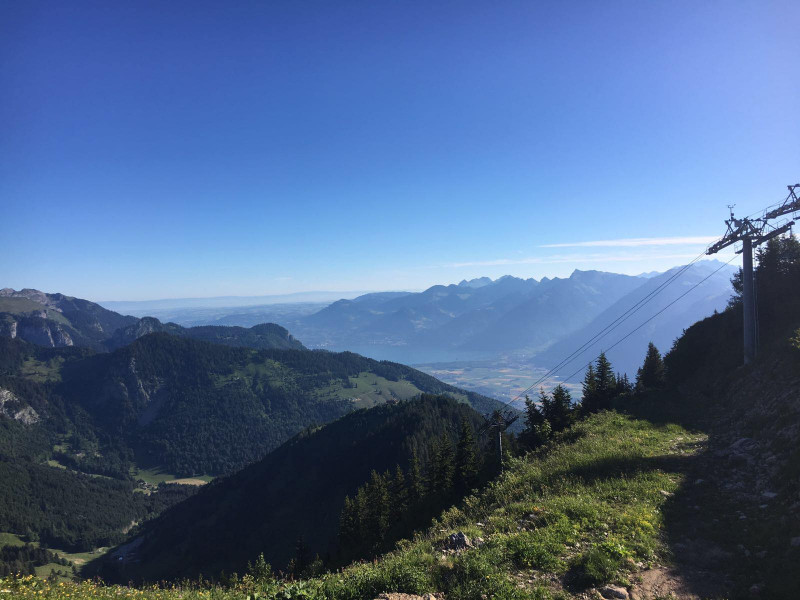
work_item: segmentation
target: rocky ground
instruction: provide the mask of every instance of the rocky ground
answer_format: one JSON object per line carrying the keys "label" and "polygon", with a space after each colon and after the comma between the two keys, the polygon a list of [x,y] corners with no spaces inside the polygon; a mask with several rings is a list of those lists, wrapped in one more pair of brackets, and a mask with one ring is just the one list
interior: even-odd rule
{"label": "rocky ground", "polygon": [[764,362],[751,369],[741,370],[718,400],[697,396],[689,401],[714,405],[709,418],[704,419],[709,436],[707,445],[687,460],[687,485],[675,493],[666,507],[667,536],[673,557],[670,563],[640,573],[629,594],[636,599],[671,597],[693,599],[716,598],[800,598],[798,567],[800,563],[800,405],[800,379],[797,356],[786,354],[778,360]]}

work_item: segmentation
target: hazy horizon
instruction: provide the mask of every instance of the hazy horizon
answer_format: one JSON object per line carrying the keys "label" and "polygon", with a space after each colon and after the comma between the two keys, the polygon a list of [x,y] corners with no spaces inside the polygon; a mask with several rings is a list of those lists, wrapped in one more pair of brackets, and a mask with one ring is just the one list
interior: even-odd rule
{"label": "hazy horizon", "polygon": [[[142,306],[149,304],[164,303],[164,308],[190,307],[194,301],[199,306],[213,306],[201,304],[205,301],[232,299],[245,301],[260,299],[271,300],[263,304],[271,304],[299,302],[323,302],[354,298],[365,294],[398,292],[418,293],[437,285],[456,285],[462,282],[488,277],[480,275],[455,281],[436,282],[421,288],[357,290],[315,290],[293,291],[280,294],[228,295],[164,298],[122,299],[102,299],[86,298],[102,305],[117,306],[125,304],[138,304]],[[656,270],[636,272],[625,272],[621,270],[581,269],[573,269],[565,275],[544,275],[534,279],[538,280],[570,277],[575,271],[601,271],[634,276],[650,277],[654,274],[662,273],[679,267],[686,263],[672,265],[662,270]],[[230,304],[214,303],[214,307],[252,306],[257,304],[248,302]],[[710,262],[723,263],[719,255],[701,258],[699,262]],[[497,277],[489,277],[493,282],[505,277],[531,278],[507,273]],[[311,299],[316,295],[321,299]],[[295,300],[289,300],[293,297],[300,297]],[[182,302],[190,302],[190,304],[179,304]],[[49,292],[53,290],[39,290]]]}

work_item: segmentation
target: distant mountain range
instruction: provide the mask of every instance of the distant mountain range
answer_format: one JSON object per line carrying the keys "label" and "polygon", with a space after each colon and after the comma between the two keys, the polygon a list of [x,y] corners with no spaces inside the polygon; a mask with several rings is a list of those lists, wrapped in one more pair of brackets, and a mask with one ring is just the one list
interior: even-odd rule
{"label": "distant mountain range", "polygon": [[[409,364],[440,363],[500,358],[512,354],[538,367],[551,367],[567,356],[670,277],[676,269],[661,274],[650,272],[635,276],[596,271],[575,271],[567,278],[523,279],[507,276],[494,280],[484,277],[449,285],[437,285],[420,292],[378,292],[336,301],[328,305],[306,302],[244,306],[219,307],[177,306],[182,301],[166,301],[172,308],[161,307],[153,311],[176,322],[164,323],[155,318],[122,316],[91,302],[30,290],[0,290],[0,335],[17,336],[41,345],[78,345],[106,351],[125,345],[143,334],[157,331],[234,346],[258,348],[298,348],[304,346],[339,351],[349,350],[370,357]],[[736,269],[727,265],[685,298],[674,304],[610,352],[615,368],[634,375],[649,340],[665,351],[688,325],[725,307],[731,292],[730,279]],[[681,276],[613,334],[589,347],[586,354],[575,358],[580,361],[612,345],[625,333],[659,311],[689,287],[723,265],[717,261],[702,261],[692,264]],[[209,300],[223,302],[234,297]],[[267,320],[278,325],[262,325]]]}
{"label": "distant mountain range", "polygon": [[[612,322],[618,311],[623,311],[660,284],[672,273],[631,276],[595,271],[576,271],[568,278],[521,279],[507,276],[493,281],[487,278],[464,281],[457,285],[437,285],[419,293],[389,293],[369,294],[350,300],[340,300],[313,314],[283,323],[308,346],[339,350],[348,349],[377,358],[387,358],[411,364],[492,358],[511,353],[528,355],[537,365],[546,366],[569,346],[570,352],[589,338],[587,334]],[[695,292],[668,309],[640,333],[668,347],[684,328],[724,307],[731,292],[730,280],[734,267],[725,267]],[[716,261],[702,261],[694,264],[658,298],[659,302],[675,298],[673,293],[701,280],[711,271],[722,265]],[[616,354],[625,370],[641,360],[640,336],[635,337]],[[663,305],[655,302],[636,316],[650,316]]]}

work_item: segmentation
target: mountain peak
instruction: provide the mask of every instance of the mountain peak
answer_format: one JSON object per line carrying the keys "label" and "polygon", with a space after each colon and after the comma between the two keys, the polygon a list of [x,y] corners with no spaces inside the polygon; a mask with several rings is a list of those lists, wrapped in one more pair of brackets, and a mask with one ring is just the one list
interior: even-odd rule
{"label": "mountain peak", "polygon": [[483,277],[479,278],[475,278],[469,281],[465,279],[461,281],[458,285],[460,287],[466,287],[475,289],[478,288],[483,287],[492,283],[492,280],[488,277]]}

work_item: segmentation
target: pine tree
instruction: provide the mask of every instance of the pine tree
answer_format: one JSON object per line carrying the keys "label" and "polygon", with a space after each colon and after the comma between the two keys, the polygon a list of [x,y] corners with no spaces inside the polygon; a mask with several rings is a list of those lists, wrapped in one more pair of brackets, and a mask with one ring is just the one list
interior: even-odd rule
{"label": "pine tree", "polygon": [[615,395],[616,389],[616,379],[614,375],[613,369],[604,352],[601,352],[596,362],[596,370],[597,390],[600,401],[600,409],[607,409],[611,407],[611,402]]}
{"label": "pine tree", "polygon": [[438,496],[442,495],[448,492],[452,486],[454,466],[452,443],[448,434],[443,432],[441,436],[434,442],[432,450],[432,463],[430,471],[431,475],[431,479],[430,492]]}
{"label": "pine tree", "polygon": [[584,394],[582,404],[582,410],[586,413],[596,412],[610,408],[617,392],[617,382],[611,365],[604,352],[601,352],[595,363],[594,368],[590,365],[585,378],[583,386]]}
{"label": "pine tree", "polygon": [[359,519],[357,502],[346,495],[340,516],[339,527],[339,538],[340,544],[346,551],[350,551],[358,543],[359,535]]}
{"label": "pine tree", "polygon": [[550,398],[544,415],[555,432],[562,431],[571,425],[573,409],[571,396],[568,390],[560,384],[554,389]]}
{"label": "pine tree", "polygon": [[553,412],[552,399],[543,388],[540,388],[539,395],[539,401],[541,409],[540,409],[544,419],[550,422],[551,428],[553,424],[551,418]]}
{"label": "pine tree", "polygon": [[628,378],[627,374],[622,374],[622,376],[618,372],[616,377],[617,383],[616,396],[625,396],[630,395],[634,391],[634,387]]}
{"label": "pine tree", "polygon": [[362,541],[370,537],[368,519],[368,506],[367,485],[365,484],[358,488],[354,501],[354,506],[358,531],[358,538]]}
{"label": "pine tree", "polygon": [[598,403],[597,384],[597,379],[593,364],[589,363],[582,386],[582,398],[581,407],[582,411],[586,413],[596,411]]}
{"label": "pine tree", "polygon": [[653,389],[657,389],[663,387],[665,380],[664,362],[660,353],[656,346],[650,341],[643,364],[637,371],[636,386],[636,391],[641,393],[646,390]]}
{"label": "pine tree", "polygon": [[390,496],[391,516],[392,522],[397,522],[402,519],[408,509],[408,491],[406,483],[406,479],[402,469],[399,464],[396,467],[394,476],[390,485]]}
{"label": "pine tree", "polygon": [[376,545],[380,545],[383,541],[389,525],[390,502],[387,483],[383,476],[373,469],[370,481],[367,486],[366,497],[367,502],[366,513],[366,519],[368,539]]}
{"label": "pine tree", "polygon": [[408,475],[408,501],[410,508],[419,505],[426,493],[420,462],[416,448],[414,448],[410,459]]}
{"label": "pine tree", "polygon": [[[536,404],[526,394],[525,399],[525,413],[524,420],[525,426],[523,431],[520,436],[522,443],[530,449],[535,449],[544,443],[549,436],[546,437],[542,426],[546,422],[542,412]],[[540,390],[540,398],[544,394],[544,390]]]}
{"label": "pine tree", "polygon": [[462,418],[460,433],[456,449],[455,464],[455,477],[457,490],[461,493],[465,493],[475,485],[477,478],[479,467],[473,428],[466,418]]}

